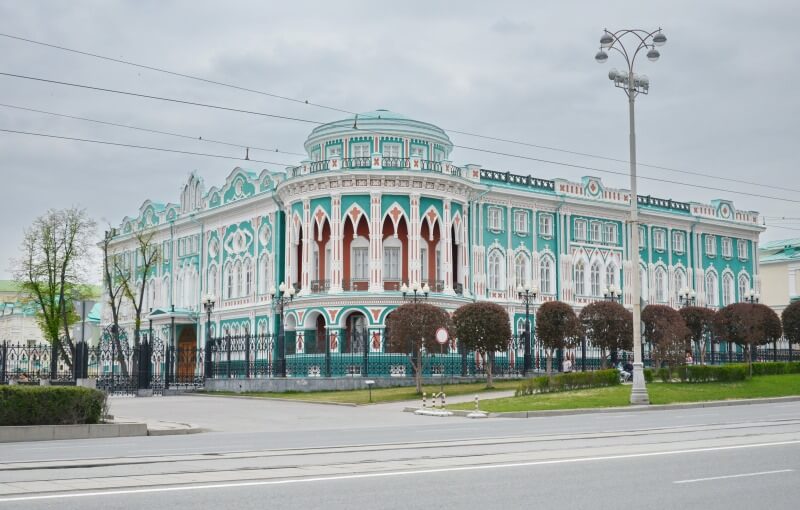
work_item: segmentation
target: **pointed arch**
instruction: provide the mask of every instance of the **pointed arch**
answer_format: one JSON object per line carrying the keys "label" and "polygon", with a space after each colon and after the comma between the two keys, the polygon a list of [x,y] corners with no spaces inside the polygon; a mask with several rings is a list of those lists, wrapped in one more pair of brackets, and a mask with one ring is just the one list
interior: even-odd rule
{"label": "pointed arch", "polygon": [[726,306],[735,302],[735,288],[734,277],[733,273],[730,269],[726,269],[722,275],[722,306]]}
{"label": "pointed arch", "polygon": [[489,251],[487,259],[487,287],[492,290],[503,291],[505,290],[505,274],[506,262],[505,255],[499,248],[495,247]]}
{"label": "pointed arch", "polygon": [[555,294],[555,258],[549,253],[545,253],[540,257],[539,270],[539,282],[540,292],[543,294]]}
{"label": "pointed arch", "polygon": [[743,301],[747,295],[751,288],[750,279],[749,274],[744,271],[741,271],[738,277],[738,300]]}
{"label": "pointed arch", "polygon": [[718,306],[718,276],[716,270],[711,266],[706,272],[704,290],[706,299],[706,303],[710,306]]}

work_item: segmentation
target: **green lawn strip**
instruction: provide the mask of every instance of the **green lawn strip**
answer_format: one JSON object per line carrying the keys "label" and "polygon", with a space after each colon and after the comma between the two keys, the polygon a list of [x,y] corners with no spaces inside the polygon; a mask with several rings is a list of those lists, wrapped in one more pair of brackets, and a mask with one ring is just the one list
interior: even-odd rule
{"label": "green lawn strip", "polygon": [[[800,374],[789,374],[785,375],[759,376],[746,381],[730,383],[653,383],[648,385],[649,396],[652,404],[662,404],[696,402],[718,400],[774,397],[800,395]],[[630,386],[625,385],[612,387],[486,400],[480,402],[481,410],[491,412],[503,412],[574,409],[626,406],[629,402]],[[453,409],[473,409],[473,405],[467,403],[448,406]]]}
{"label": "green lawn strip", "polygon": [[[204,392],[211,395],[288,399],[302,401],[325,402],[356,404],[369,404],[369,390],[348,390],[342,391],[288,392],[283,393],[271,392],[243,392],[239,393],[224,391]],[[485,382],[444,385],[444,391],[447,397],[491,391],[513,390],[517,388],[520,380],[495,380],[493,388],[487,390]],[[421,396],[416,393],[415,387],[376,388],[372,390],[372,403],[391,402],[410,400],[421,400]],[[422,390],[427,393],[429,401],[433,393],[439,393],[440,385],[425,385]]]}

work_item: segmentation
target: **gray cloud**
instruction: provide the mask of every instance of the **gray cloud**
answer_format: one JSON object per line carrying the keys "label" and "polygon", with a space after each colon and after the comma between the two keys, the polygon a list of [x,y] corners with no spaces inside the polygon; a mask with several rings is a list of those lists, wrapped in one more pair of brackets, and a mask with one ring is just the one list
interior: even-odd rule
{"label": "gray cloud", "polygon": [[[666,10],[619,0],[593,4],[582,2],[404,2],[401,6],[366,1],[342,2],[220,2],[29,1],[0,0],[0,31],[357,111],[383,107],[449,128],[620,158],[627,158],[627,113],[624,96],[604,77],[611,66],[622,67],[617,57],[601,67],[592,60],[602,27],[663,26],[669,38],[658,63],[641,62],[639,70],[651,76],[651,94],[636,101],[640,161],[797,189],[795,145],[800,99],[793,89],[798,77],[795,28],[800,16],[790,1],[768,0],[753,4],[675,1]],[[135,214],[143,200],[174,201],[189,172],[197,170],[209,185],[219,184],[238,162],[32,138],[4,133],[0,135],[0,235],[0,278],[7,277],[8,258],[16,253],[23,227],[49,207],[86,206],[92,215],[118,222],[124,215]],[[73,89],[0,77],[0,102],[302,153],[309,125]],[[0,38],[0,70],[327,121],[340,117],[336,113]],[[240,156],[235,149],[0,108],[0,127]],[[641,180],[641,193],[699,202],[727,196],[740,208],[758,210],[768,216],[796,216],[797,204]],[[454,161],[551,177],[579,178],[583,174],[600,175],[609,186],[628,186],[624,177],[457,149]],[[458,144],[621,171],[626,165],[452,134]],[[800,194],[687,176],[643,167],[640,175],[796,199]],[[768,229],[763,239],[800,236],[800,230]],[[299,158],[271,153],[255,153],[260,158],[294,164]]]}

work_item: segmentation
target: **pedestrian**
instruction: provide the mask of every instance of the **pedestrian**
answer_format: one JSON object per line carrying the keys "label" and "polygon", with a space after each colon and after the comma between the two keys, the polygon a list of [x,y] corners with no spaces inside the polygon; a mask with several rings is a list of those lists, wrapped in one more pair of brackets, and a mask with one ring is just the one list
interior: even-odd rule
{"label": "pedestrian", "polygon": [[690,365],[693,364],[693,358],[692,354],[690,350],[687,350],[686,353],[685,359],[685,363],[686,365]]}
{"label": "pedestrian", "polygon": [[572,362],[570,358],[570,354],[568,353],[567,353],[562,363],[562,370],[565,374],[571,372],[573,367]]}

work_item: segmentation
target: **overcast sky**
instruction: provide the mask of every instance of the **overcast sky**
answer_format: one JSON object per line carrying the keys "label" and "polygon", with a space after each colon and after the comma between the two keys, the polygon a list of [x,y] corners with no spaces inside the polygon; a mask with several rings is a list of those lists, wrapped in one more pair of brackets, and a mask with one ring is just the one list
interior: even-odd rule
{"label": "overcast sky", "polygon": [[[597,2],[407,1],[400,2],[128,1],[70,1],[0,0],[0,32],[354,111],[384,108],[448,128],[627,160],[628,151],[628,115],[625,97],[606,77],[609,68],[623,66],[616,54],[603,66],[592,60],[603,28],[662,28],[669,39],[657,64],[642,59],[637,69],[651,78],[651,92],[636,101],[639,162],[776,186],[772,189],[642,167],[639,174],[727,190],[712,190],[641,180],[639,193],[686,201],[733,200],[736,208],[761,211],[769,227],[762,240],[800,237],[800,220],[770,222],[771,217],[800,217],[796,146],[800,137],[798,80],[800,10],[793,1],[689,1],[633,2],[626,0]],[[241,162],[55,140],[0,132],[0,278],[9,278],[9,258],[16,256],[24,227],[47,209],[83,205],[101,225],[135,214],[144,199],[178,202],[179,190],[193,169],[201,173],[208,187],[219,184]],[[118,95],[0,76],[0,103],[299,153],[313,125]],[[323,121],[341,118],[336,112],[141,69],[0,37],[0,71]],[[0,107],[0,129],[13,129],[242,157],[239,149]],[[629,188],[627,177],[456,148],[452,160],[548,178],[599,175],[608,186]],[[452,134],[455,144],[624,172],[627,164]],[[294,165],[301,157],[252,151],[250,157]],[[283,165],[250,164],[248,168],[281,170]],[[740,195],[734,190],[773,198]]]}

